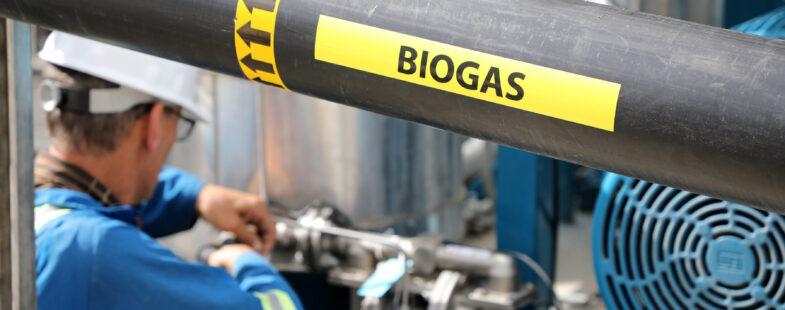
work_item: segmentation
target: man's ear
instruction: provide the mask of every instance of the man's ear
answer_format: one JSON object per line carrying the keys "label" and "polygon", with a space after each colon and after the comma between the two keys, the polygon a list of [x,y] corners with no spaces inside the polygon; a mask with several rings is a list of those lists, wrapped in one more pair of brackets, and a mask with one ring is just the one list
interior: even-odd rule
{"label": "man's ear", "polygon": [[151,110],[148,114],[147,131],[145,142],[145,149],[151,152],[155,151],[160,144],[160,121],[164,112],[163,105],[159,102],[154,104]]}

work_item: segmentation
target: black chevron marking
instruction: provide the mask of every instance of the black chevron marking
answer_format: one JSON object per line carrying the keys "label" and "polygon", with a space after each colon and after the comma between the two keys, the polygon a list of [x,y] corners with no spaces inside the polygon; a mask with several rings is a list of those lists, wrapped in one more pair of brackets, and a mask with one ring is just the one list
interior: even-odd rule
{"label": "black chevron marking", "polygon": [[269,32],[255,29],[251,27],[251,23],[249,22],[240,28],[237,32],[245,43],[250,47],[250,41],[261,45],[267,46],[271,46],[271,35]]}
{"label": "black chevron marking", "polygon": [[275,71],[273,65],[269,63],[253,59],[250,53],[240,61],[249,68],[253,70],[268,72],[268,73],[275,74]]}

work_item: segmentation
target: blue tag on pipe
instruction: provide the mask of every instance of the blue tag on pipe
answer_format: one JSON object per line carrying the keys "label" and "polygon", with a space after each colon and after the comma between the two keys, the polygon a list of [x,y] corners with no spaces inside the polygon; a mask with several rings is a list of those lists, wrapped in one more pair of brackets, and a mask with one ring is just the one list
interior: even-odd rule
{"label": "blue tag on pipe", "polygon": [[362,297],[373,297],[380,298],[387,293],[392,286],[406,273],[406,264],[403,259],[395,258],[391,258],[378,265],[375,271],[363,284],[358,290],[358,295]]}

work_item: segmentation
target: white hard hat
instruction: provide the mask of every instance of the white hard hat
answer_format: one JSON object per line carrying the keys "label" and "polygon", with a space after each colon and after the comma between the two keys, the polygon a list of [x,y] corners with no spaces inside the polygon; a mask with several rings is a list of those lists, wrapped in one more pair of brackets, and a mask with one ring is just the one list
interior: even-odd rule
{"label": "white hard hat", "polygon": [[[200,121],[206,122],[210,119],[197,104],[198,68],[169,60],[65,33],[55,31],[50,34],[43,48],[38,54],[40,58],[52,64],[85,73],[107,81],[121,85],[121,92],[128,98],[141,98],[140,94],[128,96],[129,92],[137,91],[167,103],[171,103],[182,107],[184,115]],[[96,100],[90,103],[90,113],[119,113],[129,109],[140,102],[133,100],[111,100],[103,93],[104,100]]]}

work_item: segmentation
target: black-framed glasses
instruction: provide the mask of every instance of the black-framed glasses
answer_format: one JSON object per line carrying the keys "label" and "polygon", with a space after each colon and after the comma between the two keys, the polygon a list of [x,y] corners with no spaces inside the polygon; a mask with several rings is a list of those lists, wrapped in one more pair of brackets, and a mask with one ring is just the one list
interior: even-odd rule
{"label": "black-framed glasses", "polygon": [[[173,115],[178,117],[178,122],[176,130],[176,136],[177,141],[183,141],[187,139],[191,134],[196,124],[196,120],[190,118],[182,115],[182,108],[178,106],[170,105],[164,105],[164,112],[168,114]],[[133,109],[138,109],[138,113],[135,117],[140,118],[151,110],[155,102],[148,102],[139,104]]]}
{"label": "black-framed glasses", "polygon": [[187,117],[182,114],[182,110],[175,107],[169,106],[165,106],[164,111],[170,114],[178,116],[178,122],[176,130],[177,132],[177,141],[183,141],[187,139],[191,134],[196,124],[196,120]]}

